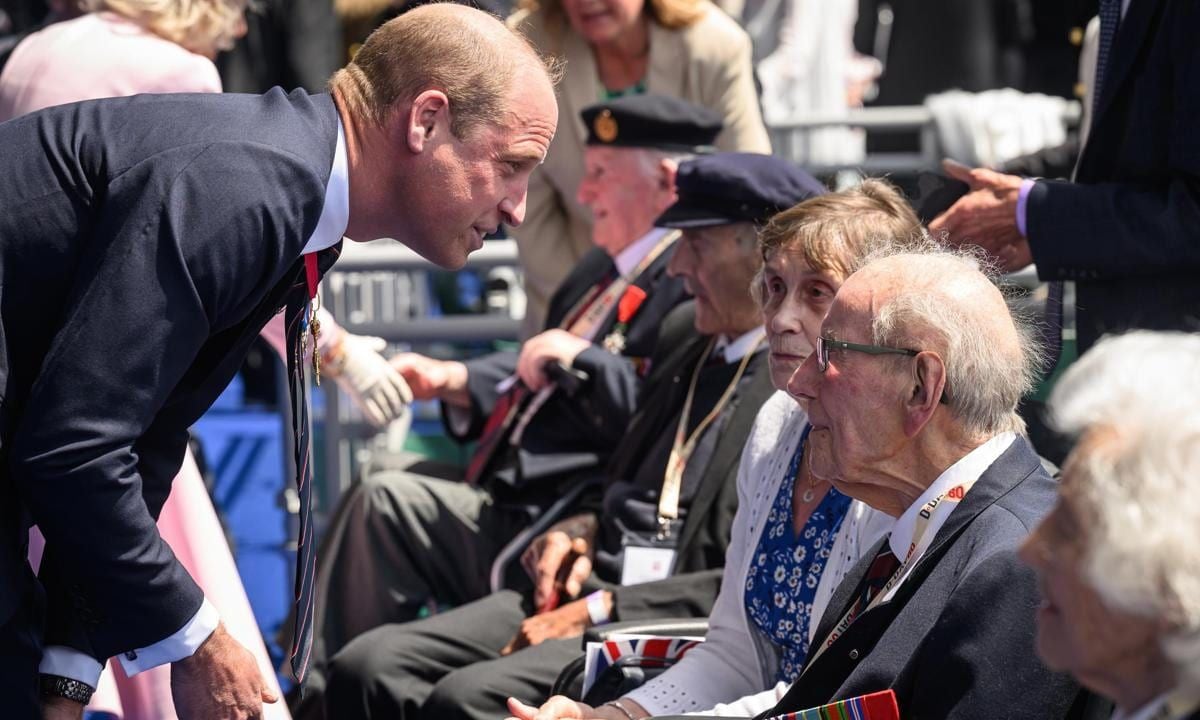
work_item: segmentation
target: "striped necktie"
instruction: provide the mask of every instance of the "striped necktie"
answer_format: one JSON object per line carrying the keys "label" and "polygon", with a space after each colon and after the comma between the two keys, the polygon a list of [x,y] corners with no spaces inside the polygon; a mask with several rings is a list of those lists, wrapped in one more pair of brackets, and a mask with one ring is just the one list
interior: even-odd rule
{"label": "striped necktie", "polygon": [[[289,388],[291,400],[297,491],[299,499],[296,571],[294,589],[295,628],[290,660],[294,677],[302,688],[306,677],[311,653],[313,630],[315,563],[315,546],[311,519],[312,501],[312,475],[306,368],[308,364],[302,352],[302,342],[308,329],[311,300],[306,273],[302,265],[297,282],[288,294],[285,315],[285,326],[288,352],[287,363]],[[317,254],[317,263],[320,276],[333,264],[340,252],[341,243]],[[314,340],[310,338],[308,344],[313,352],[317,352]]]}
{"label": "striped necktie", "polygon": [[882,546],[869,567],[866,574],[860,583],[855,601],[847,615],[852,623],[870,604],[900,566],[900,562],[896,555],[891,551],[890,544],[885,540]]}

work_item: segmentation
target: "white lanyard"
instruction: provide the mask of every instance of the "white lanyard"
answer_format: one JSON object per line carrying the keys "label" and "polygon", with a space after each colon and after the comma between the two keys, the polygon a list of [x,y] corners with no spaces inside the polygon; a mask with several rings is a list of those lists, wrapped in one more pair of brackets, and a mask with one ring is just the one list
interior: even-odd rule
{"label": "white lanyard", "polygon": [[736,372],[722,395],[709,413],[689,435],[686,430],[699,377],[706,362],[715,347],[716,338],[710,340],[705,353],[696,365],[689,386],[682,411],[678,421],[672,448],[665,472],[658,507],[659,528],[667,528],[670,520],[677,519],[683,474],[687,463],[705,430],[714,421],[731,398],[750,361],[765,337],[763,332],[743,357]]}

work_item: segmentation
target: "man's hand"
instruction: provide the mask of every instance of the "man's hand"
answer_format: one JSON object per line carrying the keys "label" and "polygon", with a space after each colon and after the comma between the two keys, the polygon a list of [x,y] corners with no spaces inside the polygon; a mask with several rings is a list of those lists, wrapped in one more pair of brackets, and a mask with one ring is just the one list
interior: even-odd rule
{"label": "man's hand", "polygon": [[265,682],[253,655],[229,635],[221,623],[191,657],[173,663],[171,669],[171,688],[176,712],[180,720],[206,720],[210,718],[222,718],[228,720],[246,720],[263,717],[263,703],[274,703],[279,699]]}
{"label": "man's hand", "polygon": [[466,408],[470,408],[470,400],[467,391],[468,369],[463,363],[454,361],[442,361],[414,353],[400,353],[390,359],[391,365],[401,374],[411,391],[414,398],[424,400],[436,398],[453,405]]}
{"label": "man's hand", "polygon": [[556,360],[570,368],[577,356],[591,345],[589,341],[560,329],[551,329],[529,339],[523,345],[518,359],[517,373],[526,386],[536,392],[549,383],[544,371],[545,364]]}
{"label": "man's hand", "polygon": [[[501,655],[505,656],[523,648],[536,645],[548,640],[580,636],[591,624],[586,599],[578,599],[554,610],[532,616],[523,621],[516,635],[501,651]],[[611,595],[606,592],[607,603],[611,607]]]}
{"label": "man's hand", "polygon": [[944,233],[948,241],[954,245],[974,244],[979,246],[998,262],[1003,270],[1012,272],[1033,262],[1028,240],[1021,235],[1017,227],[1016,209],[1021,181],[1020,177],[1003,174],[982,168],[968,169],[956,163],[944,162],[942,166],[948,175],[968,184],[971,191],[930,223],[929,228],[936,236]]}
{"label": "man's hand", "polygon": [[84,705],[69,699],[61,697],[43,697],[42,720],[81,720],[84,712]]}
{"label": "man's hand", "polygon": [[[615,707],[605,705],[595,708],[560,695],[549,699],[539,708],[530,706],[510,697],[507,702],[508,708],[512,715],[506,720],[628,720],[628,716]],[[636,717],[644,718],[649,716],[648,712],[638,704],[626,698],[622,698],[621,703]]]}
{"label": "man's hand", "polygon": [[591,572],[597,523],[595,515],[586,512],[555,524],[545,533],[534,540],[521,556],[522,565],[534,584],[534,604],[539,610],[560,592],[565,591],[568,597],[576,597],[582,591],[582,584]]}

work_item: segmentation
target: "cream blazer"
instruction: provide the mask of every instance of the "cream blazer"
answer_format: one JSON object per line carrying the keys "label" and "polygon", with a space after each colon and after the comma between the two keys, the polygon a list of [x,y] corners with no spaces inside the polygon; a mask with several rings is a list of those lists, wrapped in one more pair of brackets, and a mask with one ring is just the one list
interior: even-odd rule
{"label": "cream blazer", "polygon": [[[563,21],[561,29],[547,26],[543,14],[520,11],[509,18],[509,25],[521,31],[543,53],[565,60],[565,76],[556,89],[560,121],[545,163],[533,174],[530,184],[525,221],[513,232],[517,240],[528,303],[523,330],[527,336],[541,329],[549,297],[592,244],[590,212],[576,200],[576,192],[584,173],[583,151],[587,133],[579,112],[601,100],[602,88],[590,46]],[[770,153],[770,143],[762,120],[754,80],[749,36],[734,21],[706,0],[702,17],[690,27],[673,31],[651,22],[649,61],[645,81],[647,93],[676,96],[721,113],[726,127],[716,141],[719,150]]]}

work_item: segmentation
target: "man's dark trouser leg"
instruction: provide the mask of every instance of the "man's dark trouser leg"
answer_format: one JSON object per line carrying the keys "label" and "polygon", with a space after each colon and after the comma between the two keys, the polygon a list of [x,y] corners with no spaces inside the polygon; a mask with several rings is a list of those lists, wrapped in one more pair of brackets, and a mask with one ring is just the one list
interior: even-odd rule
{"label": "man's dark trouser leg", "polygon": [[23,720],[41,718],[41,713],[38,686],[38,668],[42,653],[42,636],[44,620],[44,602],[41,589],[31,577],[23,599],[17,606],[12,615],[0,622],[0,706],[4,707],[3,717]]}
{"label": "man's dark trouser leg", "polygon": [[319,720],[327,661],[357,635],[380,626],[412,620],[426,603],[461,605],[487,594],[490,566],[497,552],[529,522],[522,511],[494,505],[486,492],[463,483],[440,479],[414,472],[426,466],[419,463],[406,470],[387,470],[371,473],[345,493],[318,555],[316,628],[308,687],[303,698],[292,697],[292,711],[297,720]]}
{"label": "man's dark trouser leg", "polygon": [[450,673],[436,684],[421,709],[420,717],[426,720],[491,720],[508,716],[507,699],[512,696],[527,704],[538,706],[549,697],[551,686],[563,668],[582,653],[580,636],[565,639],[552,640],[524,649],[505,657],[484,661]]}
{"label": "man's dark trouser leg", "polygon": [[329,718],[352,720],[359,718],[385,718],[403,720],[421,717],[420,709],[438,682],[456,670],[499,657],[499,651],[513,638],[529,608],[517,592],[503,591],[456,609],[414,622],[386,626],[367,632],[352,641],[332,659],[328,669],[326,696],[326,713]]}

